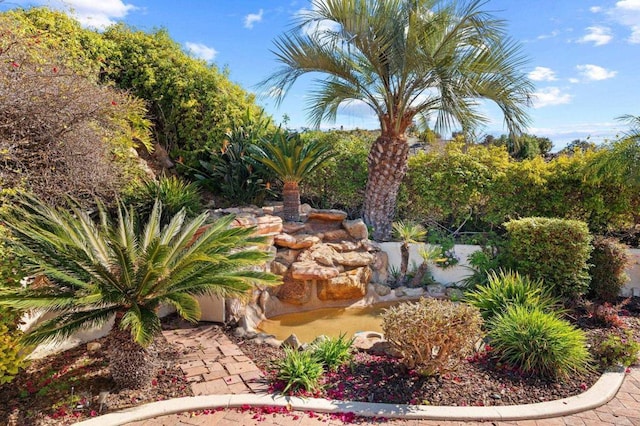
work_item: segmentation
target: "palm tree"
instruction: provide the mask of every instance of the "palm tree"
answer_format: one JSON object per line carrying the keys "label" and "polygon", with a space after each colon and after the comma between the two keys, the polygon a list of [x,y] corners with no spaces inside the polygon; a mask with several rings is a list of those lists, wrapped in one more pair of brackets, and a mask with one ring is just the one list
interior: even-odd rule
{"label": "palm tree", "polygon": [[283,183],[284,219],[288,221],[299,221],[300,195],[299,185],[302,180],[328,159],[334,155],[330,145],[320,140],[302,140],[299,134],[278,130],[271,140],[266,140],[261,144],[252,146],[252,157],[272,170]]}
{"label": "palm tree", "polygon": [[115,382],[122,387],[141,387],[149,382],[154,371],[154,353],[152,343],[162,327],[157,312],[161,304],[173,306],[181,317],[194,322],[201,316],[196,296],[211,294],[236,297],[246,295],[254,283],[277,284],[277,276],[245,269],[264,262],[270,257],[267,253],[249,248],[263,239],[252,236],[253,229],[229,228],[233,216],[227,216],[205,227],[206,212],[187,222],[184,209],[175,215],[167,225],[161,228],[162,206],[157,201],[145,225],[140,227],[134,211],[119,205],[116,218],[111,217],[103,206],[99,205],[97,223],[74,202],[69,210],[49,207],[39,199],[23,196],[11,202],[1,218],[13,237],[7,241],[13,251],[29,261],[29,273],[45,275],[47,283],[18,290],[5,289],[0,294],[0,305],[24,310],[33,309],[57,314],[54,318],[43,322],[24,336],[24,344],[35,344],[67,338],[80,329],[104,324],[115,316],[110,347],[110,369]]}
{"label": "palm tree", "polygon": [[395,237],[401,241],[401,260],[400,271],[397,283],[399,285],[403,285],[405,281],[408,268],[410,244],[423,241],[427,234],[426,230],[422,225],[411,222],[398,221],[392,224],[394,237]]}
{"label": "palm tree", "polygon": [[334,120],[340,107],[352,101],[369,106],[379,119],[381,133],[373,145],[368,158],[368,176],[364,207],[364,221],[374,228],[373,237],[378,240],[389,239],[398,189],[407,169],[408,147],[405,131],[417,119],[426,124],[430,118],[435,117],[435,129],[439,132],[459,124],[465,132],[488,120],[478,110],[478,100],[485,99],[493,101],[501,109],[510,132],[517,136],[529,120],[524,108],[529,102],[533,86],[520,68],[524,63],[519,46],[506,36],[504,22],[481,10],[482,0],[463,2],[436,0],[312,0],[312,9],[299,15],[292,30],[275,40],[275,55],[283,66],[262,83],[266,87],[276,87],[278,103],[299,77],[308,73],[326,74],[309,97],[309,115],[315,126],[325,119]]}

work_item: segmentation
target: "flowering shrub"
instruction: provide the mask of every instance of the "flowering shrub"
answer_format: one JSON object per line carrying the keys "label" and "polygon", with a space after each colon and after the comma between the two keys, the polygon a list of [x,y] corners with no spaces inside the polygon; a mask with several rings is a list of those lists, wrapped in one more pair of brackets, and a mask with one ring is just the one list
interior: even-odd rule
{"label": "flowering shrub", "polygon": [[454,368],[457,363],[465,358],[473,349],[475,344],[481,336],[481,326],[482,320],[478,309],[465,304],[433,299],[422,299],[415,303],[404,303],[387,309],[382,316],[382,327],[386,338],[396,350],[402,354],[402,361],[408,368],[415,369],[421,374],[426,375],[438,374]]}

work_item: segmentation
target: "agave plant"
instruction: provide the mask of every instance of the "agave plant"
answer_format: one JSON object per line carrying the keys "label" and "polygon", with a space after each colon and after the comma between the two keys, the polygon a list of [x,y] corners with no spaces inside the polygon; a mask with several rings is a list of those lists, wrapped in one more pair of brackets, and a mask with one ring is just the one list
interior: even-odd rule
{"label": "agave plant", "polygon": [[37,198],[21,196],[9,205],[2,219],[14,238],[7,240],[12,250],[29,260],[29,273],[45,275],[47,285],[30,286],[19,290],[5,289],[0,294],[0,305],[24,310],[31,309],[54,313],[54,317],[39,324],[24,336],[24,344],[35,344],[67,338],[78,330],[103,324],[115,317],[110,347],[109,366],[114,380],[122,387],[141,387],[148,383],[154,371],[154,354],[152,343],[162,328],[157,309],[162,305],[173,306],[182,318],[195,322],[200,318],[200,308],[195,296],[211,294],[236,297],[246,295],[255,283],[266,285],[278,283],[277,277],[267,273],[251,271],[247,267],[261,264],[269,258],[268,253],[250,248],[263,239],[253,236],[253,229],[229,228],[233,217],[227,216],[205,227],[206,213],[187,221],[184,209],[177,213],[166,226],[161,227],[162,205],[156,202],[145,225],[139,225],[135,212],[119,204],[116,217],[111,217],[102,204],[98,206],[98,222],[94,220],[73,201],[69,210],[50,207]]}
{"label": "agave plant", "polygon": [[425,229],[422,225],[411,222],[398,221],[393,223],[393,235],[402,242],[401,249],[401,262],[398,280],[398,284],[400,285],[404,284],[408,268],[409,256],[409,248],[411,243],[416,243],[423,240],[426,236],[427,231]]}
{"label": "agave plant", "polygon": [[266,140],[260,145],[252,145],[252,157],[272,170],[283,183],[284,219],[288,221],[299,221],[300,195],[299,185],[301,181],[323,163],[334,155],[329,144],[320,140],[312,140],[306,141],[300,138],[300,134],[283,131],[277,131],[271,140]]}

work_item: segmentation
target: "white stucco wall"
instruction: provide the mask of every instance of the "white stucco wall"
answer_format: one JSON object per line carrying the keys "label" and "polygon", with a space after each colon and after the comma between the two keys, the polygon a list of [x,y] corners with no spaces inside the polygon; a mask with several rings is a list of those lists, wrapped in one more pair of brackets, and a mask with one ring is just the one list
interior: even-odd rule
{"label": "white stucco wall", "polygon": [[630,279],[622,290],[621,295],[626,297],[629,296],[640,296],[640,249],[629,249],[628,252],[630,261],[626,271]]}

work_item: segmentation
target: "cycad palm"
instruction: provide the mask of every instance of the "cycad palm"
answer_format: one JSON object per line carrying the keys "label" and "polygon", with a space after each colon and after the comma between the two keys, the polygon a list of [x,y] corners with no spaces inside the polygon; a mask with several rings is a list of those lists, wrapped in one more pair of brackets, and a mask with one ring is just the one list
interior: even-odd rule
{"label": "cycad palm", "polygon": [[263,144],[252,146],[253,158],[259,161],[273,171],[283,183],[284,220],[299,221],[300,196],[299,183],[326,160],[334,155],[330,145],[319,140],[302,140],[299,134],[277,131],[271,140],[263,141]]}
{"label": "cycad palm", "polygon": [[13,201],[2,218],[13,238],[8,241],[13,249],[31,262],[31,273],[45,275],[51,284],[14,291],[4,290],[0,295],[0,304],[22,309],[36,309],[57,314],[55,318],[42,323],[24,337],[25,343],[32,344],[67,338],[79,329],[103,324],[115,316],[114,336],[110,366],[113,377],[120,386],[141,387],[151,379],[153,356],[147,349],[161,329],[157,310],[162,303],[173,306],[179,315],[190,321],[198,321],[200,309],[195,296],[210,294],[241,296],[251,289],[253,283],[277,283],[274,275],[242,269],[265,262],[269,257],[265,252],[247,249],[262,240],[252,236],[252,229],[229,228],[233,216],[228,216],[212,224],[198,237],[197,231],[205,225],[206,213],[186,222],[184,209],[175,215],[168,225],[160,227],[162,205],[156,203],[146,225],[139,226],[135,213],[119,205],[117,218],[111,218],[103,206],[99,206],[99,220],[97,224],[80,207],[74,206],[67,211],[50,207],[37,199],[26,197]]}
{"label": "cycad palm", "polygon": [[495,102],[502,111],[510,131],[518,134],[528,119],[523,107],[529,102],[532,86],[520,68],[523,62],[518,46],[506,37],[503,22],[480,10],[484,2],[475,0],[461,3],[432,0],[312,0],[312,9],[299,16],[295,28],[275,41],[275,52],[283,67],[264,82],[265,86],[280,88],[280,101],[294,82],[303,74],[316,72],[326,74],[326,79],[317,81],[317,89],[308,96],[310,117],[316,126],[324,119],[334,120],[340,106],[352,100],[368,105],[380,120],[381,134],[371,148],[368,161],[369,171],[364,208],[364,221],[374,228],[374,239],[388,239],[399,186],[406,172],[409,147],[404,133],[416,118],[426,120],[435,116],[438,131],[460,124],[465,131],[488,120],[478,112],[478,100],[487,99]]}

